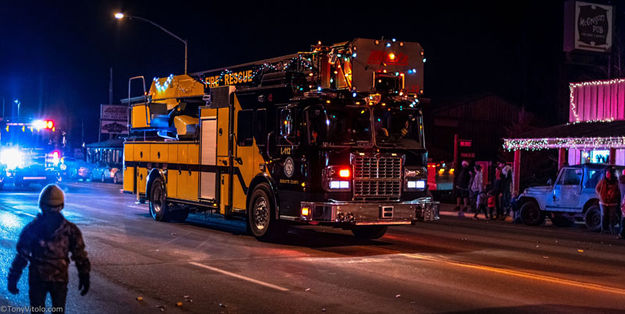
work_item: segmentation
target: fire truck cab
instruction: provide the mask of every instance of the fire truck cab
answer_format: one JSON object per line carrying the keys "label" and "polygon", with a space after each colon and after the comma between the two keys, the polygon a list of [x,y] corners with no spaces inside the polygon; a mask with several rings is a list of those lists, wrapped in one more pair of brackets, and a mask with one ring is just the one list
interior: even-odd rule
{"label": "fire truck cab", "polygon": [[438,204],[427,195],[427,158],[419,98],[423,85],[423,51],[419,43],[390,40],[356,39],[352,41],[327,46],[315,45],[307,52],[225,68],[184,75],[155,78],[146,95],[125,100],[130,106],[132,136],[124,143],[124,191],[136,194],[139,200],[148,200],[151,216],[157,220],[184,219],[190,211],[212,211],[226,218],[238,217],[247,220],[250,232],[259,239],[274,239],[282,235],[288,223],[328,225],[350,229],[359,238],[379,238],[391,226],[438,219]]}

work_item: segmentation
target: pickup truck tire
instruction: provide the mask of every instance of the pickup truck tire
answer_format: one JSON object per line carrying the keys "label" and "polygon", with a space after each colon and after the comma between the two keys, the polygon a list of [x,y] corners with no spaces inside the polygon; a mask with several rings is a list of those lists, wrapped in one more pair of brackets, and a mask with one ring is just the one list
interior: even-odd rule
{"label": "pickup truck tire", "polygon": [[588,230],[596,232],[601,230],[601,210],[599,206],[595,204],[595,205],[590,206],[587,210],[584,216],[584,222]]}
{"label": "pickup truck tire", "polygon": [[353,227],[352,232],[356,238],[361,239],[377,239],[382,237],[386,232],[388,228],[387,226],[365,226],[361,227]]}
{"label": "pickup truck tire", "polygon": [[171,215],[166,198],[166,192],[165,185],[162,178],[156,178],[151,186],[151,190],[149,196],[149,210],[150,214],[154,220],[159,221],[169,221]]}
{"label": "pickup truck tire", "polygon": [[276,208],[273,199],[270,187],[264,183],[260,183],[255,188],[249,200],[247,211],[248,213],[248,228],[251,234],[259,240],[262,241],[275,241],[280,239],[280,237],[286,234],[287,227],[281,222],[277,221],[275,213]]}
{"label": "pickup truck tire", "polygon": [[527,201],[521,205],[520,210],[520,215],[521,219],[526,225],[535,226],[539,225],[543,223],[545,218],[545,214],[534,201]]}

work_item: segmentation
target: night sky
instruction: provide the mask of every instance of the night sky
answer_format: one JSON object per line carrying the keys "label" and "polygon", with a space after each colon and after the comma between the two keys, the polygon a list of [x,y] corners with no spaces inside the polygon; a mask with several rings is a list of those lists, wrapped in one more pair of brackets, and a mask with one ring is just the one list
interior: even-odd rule
{"label": "night sky", "polygon": [[[395,38],[399,40],[420,42],[425,50],[427,61],[425,72],[425,96],[433,100],[491,92],[544,117],[550,123],[558,123],[557,111],[569,101],[562,92],[572,71],[563,64],[562,39],[563,2],[559,1],[500,1],[496,2],[400,1],[361,1],[345,4],[338,1],[253,2],[227,1],[75,1],[61,6],[51,1],[2,1],[0,6],[0,96],[6,100],[6,116],[10,115],[12,99],[20,98],[22,116],[46,115],[57,119],[57,124],[68,130],[73,143],[80,143],[82,121],[84,121],[87,143],[96,140],[99,104],[108,102],[109,67],[113,67],[114,83],[114,103],[127,96],[127,77],[143,74],[150,83],[152,77],[183,73],[184,48],[181,43],[153,26],[136,20],[118,22],[112,15],[117,10],[152,20],[189,41],[189,73],[304,51],[319,40],[325,43],[345,41],[356,37],[375,38]],[[589,78],[602,75],[589,70]]]}

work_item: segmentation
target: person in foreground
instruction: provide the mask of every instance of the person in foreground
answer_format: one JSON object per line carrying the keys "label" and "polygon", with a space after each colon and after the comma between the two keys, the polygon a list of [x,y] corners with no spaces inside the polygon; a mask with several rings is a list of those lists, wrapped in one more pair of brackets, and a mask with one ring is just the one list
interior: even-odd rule
{"label": "person in foreground", "polygon": [[80,294],[84,296],[89,291],[90,283],[90,264],[80,229],[74,224],[66,220],[61,211],[64,206],[64,193],[57,185],[51,184],[44,187],[39,196],[39,206],[42,212],[22,230],[16,246],[17,254],[8,273],[8,290],[13,294],[19,294],[17,284],[26,265],[30,264],[28,277],[31,311],[35,312],[45,308],[45,302],[48,292],[50,294],[55,313],[64,312],[66,301],[68,280],[69,252],[78,269]]}

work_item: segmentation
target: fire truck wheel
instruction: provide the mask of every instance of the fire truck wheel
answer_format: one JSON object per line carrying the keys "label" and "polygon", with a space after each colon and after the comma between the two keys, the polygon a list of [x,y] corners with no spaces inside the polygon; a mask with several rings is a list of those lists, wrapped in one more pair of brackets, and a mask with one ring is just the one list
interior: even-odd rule
{"label": "fire truck wheel", "polygon": [[247,211],[248,211],[248,226],[253,236],[262,241],[270,241],[278,239],[280,235],[284,233],[286,227],[275,219],[275,206],[274,206],[270,188],[267,184],[262,183],[256,186],[250,198]]}
{"label": "fire truck wheel", "polygon": [[154,220],[159,221],[168,221],[170,218],[170,213],[166,199],[166,193],[165,186],[161,178],[156,178],[152,184],[151,188],[151,192],[149,198],[149,209],[150,213]]}
{"label": "fire truck wheel", "polygon": [[382,237],[386,232],[388,228],[387,226],[365,226],[361,227],[353,227],[352,232],[356,238],[361,239],[377,239]]}

